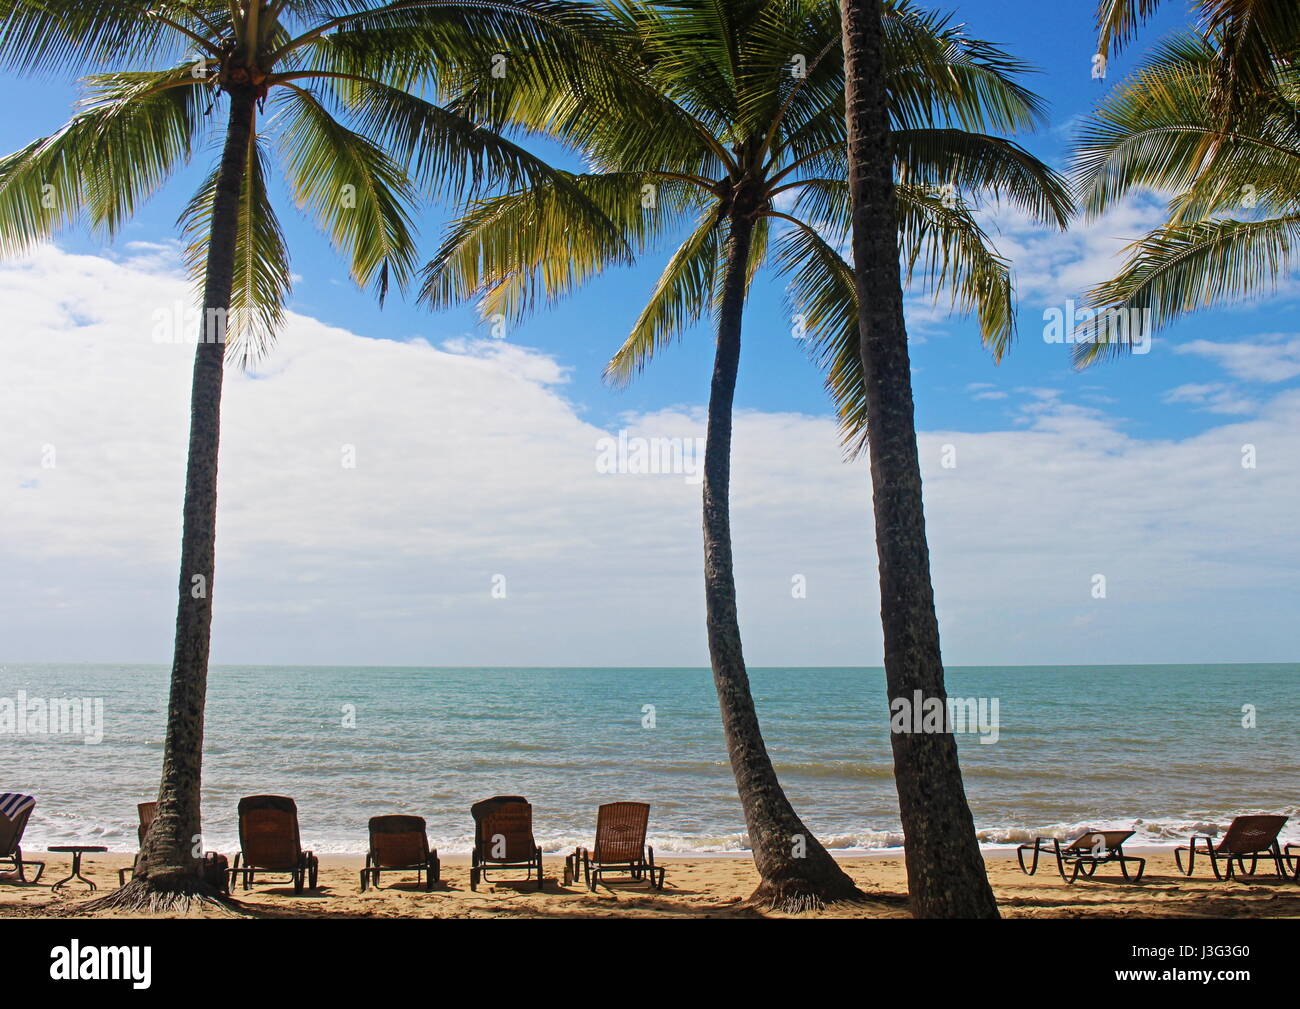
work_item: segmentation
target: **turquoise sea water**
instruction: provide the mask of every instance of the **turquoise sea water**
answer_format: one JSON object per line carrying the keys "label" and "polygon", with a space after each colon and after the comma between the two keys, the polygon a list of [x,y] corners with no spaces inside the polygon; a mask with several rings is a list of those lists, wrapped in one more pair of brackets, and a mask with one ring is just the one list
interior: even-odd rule
{"label": "turquoise sea water", "polygon": [[[238,797],[263,792],[292,795],[298,802],[304,843],[320,852],[364,852],[367,818],[382,812],[413,812],[428,819],[431,841],[445,852],[467,852],[473,834],[468,805],[495,793],[524,793],[533,804],[538,843],[555,852],[591,838],[597,804],[619,798],[650,801],[652,844],[669,853],[744,850],[744,824],[725,754],[710,673],[704,669],[523,669],[244,667],[211,670],[205,758],[204,846],[234,851]],[[974,733],[959,736],[966,786],[982,841],[993,846],[1045,832],[1108,826],[1136,827],[1139,841],[1161,845],[1226,823],[1235,813],[1266,811],[1292,815],[1285,836],[1300,840],[1300,665],[954,668],[947,672],[951,696],[997,700],[998,740],[984,745]],[[135,803],[153,798],[160,766],[167,669],[157,665],[2,665],[0,669],[0,791],[30,792],[39,798],[26,838],[29,847],[78,842],[135,850]],[[829,846],[848,850],[891,847],[901,843],[881,670],[767,668],[750,671],[767,743],[788,794],[810,828]],[[88,745],[80,735],[19,732],[4,719],[22,695],[31,699],[86,698],[102,700],[103,739]],[[1242,728],[1244,705],[1254,705],[1256,726]],[[646,705],[653,705],[654,728],[646,728]]]}

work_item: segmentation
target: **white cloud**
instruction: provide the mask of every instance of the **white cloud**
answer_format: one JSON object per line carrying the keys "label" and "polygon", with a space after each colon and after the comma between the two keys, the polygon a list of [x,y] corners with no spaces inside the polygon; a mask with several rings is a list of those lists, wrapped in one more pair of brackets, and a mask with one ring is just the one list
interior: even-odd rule
{"label": "white cloud", "polygon": [[990,213],[987,226],[1000,253],[1012,262],[1018,299],[1024,308],[1047,307],[1064,307],[1066,300],[1080,301],[1090,288],[1114,275],[1124,261],[1124,248],[1163,222],[1164,202],[1155,197],[1144,194],[1122,201],[1102,216],[1091,219],[1075,219],[1068,231],[1053,230],[1033,222],[1021,211],[1006,205],[997,206]]}
{"label": "white cloud", "polygon": [[[293,314],[272,357],[254,376],[231,372],[225,385],[214,647],[216,661],[451,664],[704,664],[699,488],[678,477],[598,474],[596,441],[611,432],[583,420],[563,394],[569,373],[563,362],[508,341],[376,341]],[[1055,389],[1032,390],[1019,430],[923,433],[920,440],[935,579],[949,663],[1293,659],[1299,566],[1300,392],[1281,392],[1250,418],[1179,441],[1138,441],[1100,411],[1062,402]],[[46,249],[23,263],[0,265],[0,376],[0,659],[168,660],[173,622],[191,347],[153,343],[151,313],[191,294],[179,274]],[[745,411],[736,418],[732,522],[747,656],[756,664],[875,664],[881,659],[868,467],[843,462],[830,418]],[[700,437],[704,419],[696,406],[626,417],[631,436]],[[1108,599],[1090,597],[1092,574],[1107,574]],[[807,599],[791,598],[792,576],[806,576]],[[506,575],[507,599],[491,598],[494,574]],[[1242,469],[1243,445],[1254,445],[1259,467]],[[355,448],[356,469],[341,465],[345,445]],[[941,464],[951,444],[957,467]]]}
{"label": "white cloud", "polygon": [[1179,345],[1175,349],[1178,354],[1190,354],[1210,359],[1221,366],[1231,375],[1243,381],[1266,383],[1277,383],[1300,377],[1300,334],[1264,334],[1249,341],[1221,342],[1201,339]]}
{"label": "white cloud", "polygon": [[1253,400],[1239,393],[1233,385],[1221,383],[1187,383],[1171,389],[1162,396],[1162,402],[1169,404],[1189,404],[1208,412],[1224,414],[1253,414],[1260,405]]}

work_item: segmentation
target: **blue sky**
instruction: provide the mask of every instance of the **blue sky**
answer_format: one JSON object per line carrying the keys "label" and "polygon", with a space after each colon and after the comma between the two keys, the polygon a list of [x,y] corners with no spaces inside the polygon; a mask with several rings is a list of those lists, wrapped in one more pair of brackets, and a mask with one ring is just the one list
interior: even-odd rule
{"label": "blue sky", "polygon": [[[1194,404],[1161,404],[1159,392],[1189,383],[1216,383],[1223,378],[1215,364],[1202,358],[1170,355],[1167,347],[1147,358],[1076,374],[1069,368],[1068,349],[1039,341],[1044,298],[1025,292],[1018,346],[1000,366],[994,366],[968,319],[946,319],[919,329],[914,353],[919,426],[990,430],[1006,424],[1009,404],[1005,400],[971,398],[970,383],[993,383],[1009,392],[1019,387],[1056,387],[1071,395],[1107,395],[1137,433],[1158,438],[1200,430],[1214,419]],[[569,395],[599,423],[625,410],[639,411],[705,399],[713,352],[707,326],[690,334],[626,390],[611,390],[600,379],[601,368],[632,323],[669,251],[664,248],[638,265],[603,277],[553,309],[531,317],[510,339],[555,354],[572,370]],[[952,10],[974,36],[1002,43],[1012,54],[1041,68],[1026,81],[1050,103],[1051,126],[1021,141],[1051,165],[1063,167],[1074,122],[1132,66],[1141,44],[1112,60],[1107,83],[1090,79],[1095,39],[1090,3],[1046,4],[1015,0],[969,0],[958,5],[933,4],[936,9]],[[449,331],[484,334],[486,329],[470,307],[433,315],[409,298],[392,297],[381,311],[372,297],[354,288],[342,263],[315,228],[285,200],[280,203],[297,276],[292,308],[370,337],[399,340]],[[789,323],[776,278],[755,292],[746,321],[746,349],[737,396],[738,407],[823,413],[828,407],[819,376],[789,336]],[[67,81],[8,80],[0,84],[7,115],[0,124],[0,148],[11,150],[56,128],[66,118],[77,91]],[[191,169],[156,196],[113,244],[162,240],[175,236],[174,221],[199,176]],[[1167,335],[1176,340],[1285,329],[1290,301],[1265,312],[1213,312],[1185,321]],[[1146,41],[1185,23],[1180,4],[1171,1],[1148,28]],[[421,225],[424,247],[432,254],[445,218],[445,208],[433,207]],[[103,247],[94,237],[71,232],[59,240],[65,248],[86,252]],[[1062,288],[1052,304],[1082,292]],[[1137,234],[1115,234],[1115,247]]]}
{"label": "blue sky", "polygon": [[[698,437],[713,353],[707,326],[690,333],[625,390],[610,390],[599,377],[648,293],[668,250],[601,279],[492,344],[470,307],[434,315],[394,294],[380,311],[308,221],[283,200],[281,214],[293,256],[295,316],[257,381],[227,379],[214,660],[458,664],[704,664],[697,486],[634,477],[617,485],[589,480],[594,441],[622,427],[652,435]],[[1042,313],[1103,278],[1115,252],[1159,215],[1152,197],[1061,237],[998,217],[998,243],[1013,260],[1022,303],[1018,345],[995,367],[971,324],[909,302],[917,407],[940,616],[950,663],[1284,660],[1297,656],[1296,510],[1300,361],[1292,288],[1259,305],[1207,311],[1164,332],[1149,355],[1074,373],[1065,347],[1042,341]],[[10,321],[0,338],[0,371],[13,393],[0,424],[14,450],[0,454],[0,485],[32,492],[0,497],[0,633],[2,659],[166,660],[169,654],[187,381],[184,356],[140,345],[140,308],[184,296],[169,240],[200,171],[192,168],[156,196],[111,246],[73,231],[27,265],[0,264],[0,297]],[[738,396],[735,523],[742,620],[752,663],[808,665],[880,662],[866,467],[841,463],[820,376],[791,337],[779,280],[768,277],[750,300]],[[973,0],[950,6],[972,35],[1001,43],[1042,70],[1028,81],[1050,104],[1051,124],[1022,143],[1061,168],[1075,123],[1159,35],[1184,23],[1185,8],[1171,1],[1101,83],[1091,78],[1093,4]],[[0,80],[0,149],[12,150],[63,123],[76,92],[69,81]],[[375,467],[339,474],[338,445],[355,443]],[[1099,608],[1087,590],[1095,572],[1111,575],[1111,606]],[[1243,443],[1260,444],[1261,470],[1244,477],[1236,456]],[[420,224],[425,249],[434,250],[444,217],[435,209]],[[505,571],[513,580],[508,606],[488,596],[489,579]],[[954,473],[937,468],[940,451],[955,443],[965,463]],[[44,473],[35,461],[46,445],[59,445],[59,470]],[[808,577],[808,597],[792,609],[790,586],[795,575]]]}

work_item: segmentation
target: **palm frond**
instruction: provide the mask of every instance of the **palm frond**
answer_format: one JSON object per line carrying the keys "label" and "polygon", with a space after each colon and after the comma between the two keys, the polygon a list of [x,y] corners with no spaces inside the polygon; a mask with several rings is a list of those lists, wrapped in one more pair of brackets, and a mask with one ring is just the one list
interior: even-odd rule
{"label": "palm frond", "polygon": [[[1239,300],[1274,289],[1292,267],[1300,238],[1300,214],[1257,221],[1216,220],[1159,229],[1130,246],[1128,258],[1117,276],[1091,290],[1085,307],[1094,314],[1073,333],[1075,366],[1084,367],[1097,361],[1130,353],[1137,339],[1144,339],[1185,313],[1217,303]],[[1139,325],[1108,326],[1109,319],[1139,320]]]}
{"label": "palm frond", "polygon": [[403,289],[417,268],[411,209],[418,197],[404,170],[374,141],[341,125],[309,91],[293,86],[285,92],[277,118],[281,118],[278,140],[284,169],[297,205],[312,212],[338,249],[350,260],[352,279],[362,287],[374,282],[381,304],[391,281]]}
{"label": "palm frond", "polygon": [[910,185],[933,188],[951,184],[965,193],[984,193],[1022,209],[1035,221],[1065,229],[1074,211],[1068,182],[1013,141],[990,135],[949,128],[898,130],[891,136],[898,177]]}
{"label": "palm frond", "polygon": [[124,64],[173,63],[201,48],[209,56],[217,56],[217,41],[191,5],[173,0],[126,2],[122,0],[0,0],[0,66],[22,73],[56,69],[82,73]]}
{"label": "palm frond", "polygon": [[485,316],[499,314],[516,321],[542,301],[558,299],[610,265],[630,262],[635,252],[655,236],[689,196],[683,185],[648,173],[631,172],[584,175],[559,172],[527,189],[480,201],[451,226],[436,255],[425,268],[420,299],[438,308],[476,297]]}
{"label": "palm frond", "polygon": [[160,72],[104,74],[88,78],[89,92],[80,111],[59,132],[36,141],[0,160],[0,251],[7,255],[23,251],[84,216],[91,224],[110,236],[175,169],[190,157],[196,135],[201,133],[207,96],[205,83],[191,73],[191,65]]}
{"label": "palm frond", "polygon": [[[245,367],[266,354],[280,326],[292,284],[286,242],[271,204],[266,183],[266,157],[258,138],[250,135],[247,165],[239,201],[230,310],[226,320],[227,353]],[[215,166],[179,216],[178,225],[189,240],[184,257],[200,296],[205,279],[212,215],[219,170]]]}
{"label": "palm frond", "polygon": [[842,441],[850,458],[864,451],[868,414],[860,348],[858,304],[852,267],[814,228],[799,224],[778,234],[775,244],[774,265],[779,274],[788,278],[787,303],[811,358],[825,373],[825,386],[837,413]]}
{"label": "palm frond", "polygon": [[615,385],[625,385],[652,360],[655,353],[669,344],[685,330],[702,319],[713,303],[719,270],[718,263],[722,245],[716,208],[707,208],[696,220],[694,227],[669,260],[627,338],[605,367],[604,377]]}

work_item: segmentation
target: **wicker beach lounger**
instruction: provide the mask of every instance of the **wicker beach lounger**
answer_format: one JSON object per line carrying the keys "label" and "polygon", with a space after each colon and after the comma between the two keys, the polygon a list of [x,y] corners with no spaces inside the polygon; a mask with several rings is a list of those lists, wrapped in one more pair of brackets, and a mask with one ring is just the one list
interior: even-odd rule
{"label": "wicker beach lounger", "polygon": [[521,796],[498,796],[475,803],[470,809],[475,822],[475,837],[470,876],[471,890],[476,889],[480,880],[486,880],[487,870],[514,869],[525,869],[529,880],[536,871],[536,888],[541,891],[543,884],[542,854],[533,837],[531,805]]}
{"label": "wicker beach lounger", "polygon": [[665,869],[654,864],[653,848],[645,845],[650,805],[636,802],[615,802],[601,805],[598,810],[595,845],[590,850],[580,847],[567,859],[566,882],[576,879],[580,866],[588,887],[594,892],[600,876],[607,874],[630,874],[634,881],[648,880],[652,889],[659,890],[664,886]]}
{"label": "wicker beach lounger", "polygon": [[[142,849],[147,832],[157,814],[157,801],[137,803],[138,827],[137,833],[138,839],[138,846]],[[132,866],[118,869],[119,879],[119,886],[124,886],[128,874],[134,874],[137,865],[133,864]]]}
{"label": "wicker beach lounger", "polygon": [[[1137,863],[1137,870],[1131,881],[1140,882],[1145,868],[1146,860],[1139,857],[1126,855],[1121,846],[1133,835],[1134,831],[1103,831],[1087,830],[1064,847],[1058,838],[1036,837],[1031,844],[1021,845],[1017,848],[1017,858],[1022,871],[1029,875],[1036,873],[1040,854],[1054,855],[1061,878],[1072,884],[1080,875],[1091,879],[1099,865],[1117,861],[1125,880],[1129,880],[1128,862]],[[1025,851],[1033,851],[1031,865],[1025,866]]]}
{"label": "wicker beach lounger", "polygon": [[381,873],[387,871],[415,871],[418,885],[422,876],[425,890],[430,891],[440,879],[440,861],[436,850],[429,847],[426,830],[426,821],[420,816],[393,814],[373,817],[369,820],[369,846],[365,866],[360,873],[360,888],[364,892],[370,884],[379,887]]}
{"label": "wicker beach lounger", "polygon": [[290,875],[296,895],[302,893],[305,881],[311,889],[317,886],[318,859],[312,852],[301,847],[296,807],[294,799],[273,795],[260,795],[242,798],[238,804],[241,851],[236,854],[234,864],[229,870],[232,887],[236,877],[242,875],[244,890],[250,889],[258,872]]}
{"label": "wicker beach lounger", "polygon": [[[1290,873],[1289,863],[1280,846],[1278,836],[1289,817],[1281,815],[1247,815],[1234,818],[1218,845],[1210,835],[1193,835],[1188,845],[1175,848],[1175,857],[1179,870],[1185,875],[1191,876],[1200,841],[1201,854],[1208,855],[1215,880],[1233,879],[1235,862],[1237,872],[1244,876],[1254,876],[1259,859],[1272,859],[1279,877],[1284,877]],[[1184,869],[1182,858],[1183,852],[1187,853],[1187,864]],[[1250,858],[1250,869],[1245,868],[1245,858]],[[1222,859],[1223,871],[1219,868]]]}
{"label": "wicker beach lounger", "polygon": [[[46,863],[24,859],[21,847],[21,840],[31,813],[36,803],[35,797],[22,793],[0,793],[0,869],[15,873],[19,883],[38,883]],[[35,873],[31,880],[26,879],[25,870],[29,867],[35,867]]]}

